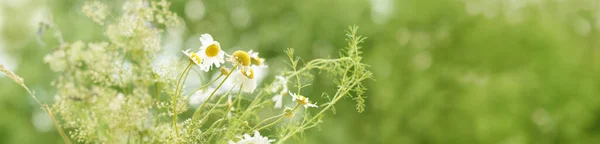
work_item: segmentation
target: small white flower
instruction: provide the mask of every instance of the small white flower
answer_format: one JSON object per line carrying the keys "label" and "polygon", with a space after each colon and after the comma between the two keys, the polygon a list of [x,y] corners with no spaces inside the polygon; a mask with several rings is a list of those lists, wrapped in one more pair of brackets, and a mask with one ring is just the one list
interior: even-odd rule
{"label": "small white flower", "polygon": [[275,93],[276,92],[282,88],[287,90],[287,86],[288,80],[283,76],[280,75],[275,77],[276,79],[271,88],[271,92]]}
{"label": "small white flower", "polygon": [[199,66],[201,70],[207,71],[209,69],[203,64],[203,60],[197,53],[191,52],[190,53],[190,49],[188,49],[184,51],[181,51],[194,63]]}
{"label": "small white flower", "polygon": [[241,71],[245,71],[245,72],[249,71],[251,64],[252,61],[251,58],[248,53],[244,51],[238,50],[239,51],[235,51],[232,55],[229,55],[228,61],[233,62],[231,63],[235,66],[238,66],[238,69]]}
{"label": "small white flower", "polygon": [[244,92],[253,93],[257,86],[256,78],[255,77],[255,73],[253,69],[251,67],[247,72],[241,71],[238,72],[240,73],[233,73],[235,74],[233,78],[234,78],[234,83],[237,85],[241,85]]}
{"label": "small white flower", "polygon": [[[229,77],[223,84],[219,89],[217,92],[220,93],[225,93],[232,89],[231,94],[237,94],[239,86],[243,83],[246,82],[243,86],[243,90],[245,90],[245,92],[250,92],[254,90],[266,75],[267,71],[269,70],[265,67],[258,68],[254,66],[252,66],[248,69],[246,77],[241,70],[237,70],[232,72]],[[216,82],[212,84],[213,87],[217,87],[220,83],[226,76],[220,76],[221,74],[220,73],[216,73],[211,77],[214,79],[219,78]],[[249,78],[251,76],[254,78]],[[249,70],[252,69],[252,71]],[[252,72],[253,74],[250,73]]]}
{"label": "small white flower", "polygon": [[[279,91],[279,93],[274,96],[273,97],[272,99],[275,103],[274,108],[281,108],[283,104],[282,102],[283,100],[283,96],[285,96],[288,92],[287,83],[288,83],[287,79],[283,76],[280,75],[275,77],[276,79],[271,88],[271,92],[275,92]],[[281,90],[281,91],[278,90],[282,89]]]}
{"label": "small white flower", "polygon": [[315,107],[318,108],[318,107],[315,102],[315,104],[310,103],[309,99],[306,97],[299,95],[294,94],[296,93],[289,92],[290,96],[292,96],[292,101],[296,101],[299,104],[304,105],[305,108],[311,107]]}
{"label": "small white flower", "polygon": [[229,143],[230,144],[271,144],[269,143],[276,141],[274,140],[269,140],[268,137],[262,137],[258,131],[254,131],[254,135],[253,137],[248,134],[244,134],[243,137],[240,137],[241,140],[234,142],[230,140]]}
{"label": "small white flower", "polygon": [[203,59],[204,61],[203,65],[207,68],[204,70],[207,71],[211,69],[213,64],[214,64],[216,68],[219,68],[221,64],[225,62],[224,59],[225,52],[221,49],[220,43],[214,40],[210,34],[202,34],[200,38],[199,38],[201,42],[202,46],[200,47],[200,51],[198,52]]}
{"label": "small white flower", "polygon": [[282,105],[283,97],[284,96],[286,95],[288,91],[287,88],[284,88],[281,92],[276,95],[272,97],[272,101],[276,102],[275,103],[274,108],[281,108],[283,104]]}

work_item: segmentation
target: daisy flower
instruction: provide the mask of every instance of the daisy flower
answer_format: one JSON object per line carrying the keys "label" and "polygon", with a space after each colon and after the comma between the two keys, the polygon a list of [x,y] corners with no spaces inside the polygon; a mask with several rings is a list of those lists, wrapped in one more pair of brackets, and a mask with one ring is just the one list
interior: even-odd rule
{"label": "daisy flower", "polygon": [[284,88],[281,92],[276,95],[272,97],[272,101],[276,102],[275,103],[274,108],[281,108],[282,106],[283,97],[287,94],[286,92],[288,91],[287,88]]}
{"label": "daisy flower", "polygon": [[242,86],[242,90],[245,92],[251,93],[255,90],[257,86],[255,77],[255,73],[253,69],[252,68],[248,68],[250,69],[246,72],[245,71],[241,71],[235,75],[234,80],[235,83]]}
{"label": "daisy flower", "polygon": [[224,63],[224,58],[225,52],[223,51],[222,50],[220,45],[219,42],[215,41],[210,34],[202,34],[200,38],[198,39],[200,40],[202,45],[199,52],[200,56],[204,59],[204,64],[206,68],[205,71],[207,71],[212,68],[213,63],[217,69],[221,64]]}
{"label": "daisy flower", "polygon": [[230,56],[229,61],[230,61],[235,65],[239,66],[239,68],[241,71],[248,72],[249,68],[250,70],[251,60],[250,56],[247,52],[239,50],[237,51],[236,51]]}
{"label": "daisy flower", "polygon": [[273,81],[273,86],[271,88],[271,92],[275,93],[276,92],[280,89],[282,88],[287,90],[287,86],[288,80],[283,76],[280,75],[275,77],[276,79],[274,83]]}
{"label": "daisy flower", "polygon": [[198,54],[199,53],[190,52],[190,49],[186,49],[188,50],[182,51],[190,60],[191,61],[197,65],[201,68],[201,70],[207,71],[207,70],[206,66],[202,64],[203,60]]}
{"label": "daisy flower", "polygon": [[230,144],[271,144],[269,143],[276,141],[274,140],[269,140],[268,137],[265,137],[261,136],[259,132],[255,130],[254,132],[254,136],[252,137],[248,134],[244,134],[243,137],[239,137],[241,140],[234,142],[230,140],[229,143]]}
{"label": "daisy flower", "polygon": [[276,79],[271,88],[271,92],[276,92],[281,89],[281,91],[274,96],[273,95],[272,101],[276,102],[275,103],[274,108],[280,108],[282,107],[282,103],[283,97],[284,96],[286,95],[288,91],[287,84],[287,80],[285,77],[281,76],[275,76]]}
{"label": "daisy flower", "polygon": [[264,67],[268,66],[264,63],[265,61],[265,59],[258,56],[260,54],[257,52],[253,52],[255,51],[252,50],[248,51],[248,53],[251,59],[251,63],[258,66]]}
{"label": "daisy flower", "polygon": [[294,97],[293,98],[292,101],[296,101],[299,104],[304,105],[305,108],[311,107],[315,107],[318,108],[318,106],[314,104],[310,103],[310,102],[307,97],[306,97],[299,95],[294,94],[296,93],[289,92],[290,96]]}

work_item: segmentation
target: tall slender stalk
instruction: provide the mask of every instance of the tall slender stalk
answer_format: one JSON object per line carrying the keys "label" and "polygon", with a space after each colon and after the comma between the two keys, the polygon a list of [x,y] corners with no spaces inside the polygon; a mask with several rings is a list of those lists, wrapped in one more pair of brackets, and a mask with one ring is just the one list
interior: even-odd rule
{"label": "tall slender stalk", "polygon": [[179,76],[176,88],[176,90],[175,94],[172,99],[173,107],[173,125],[175,129],[176,133],[176,137],[178,137],[179,136],[177,122],[177,97],[179,96],[180,92],[180,85],[184,85],[180,83],[185,74],[187,77],[186,73],[188,73],[193,63],[193,62],[189,61],[191,62],[186,67],[180,76]]}
{"label": "tall slender stalk", "polygon": [[13,73],[13,72],[6,69],[4,67],[1,63],[0,66],[0,71],[6,74],[7,75],[15,82],[25,89],[28,93],[41,107],[49,116],[52,120],[58,132],[61,136],[63,140],[66,144],[71,144],[71,143],[68,137],[62,128],[53,114],[50,107],[46,104],[39,101],[35,95],[24,83],[23,79],[17,75]]}

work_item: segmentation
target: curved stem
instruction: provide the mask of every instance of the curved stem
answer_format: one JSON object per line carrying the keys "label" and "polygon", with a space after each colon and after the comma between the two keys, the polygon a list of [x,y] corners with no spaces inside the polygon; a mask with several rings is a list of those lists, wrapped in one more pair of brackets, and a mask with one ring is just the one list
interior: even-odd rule
{"label": "curved stem", "polygon": [[[255,130],[260,130],[271,126],[281,121],[284,117],[286,113],[284,113],[284,115],[283,113],[281,117],[280,115],[280,118],[273,122],[257,129]],[[293,110],[288,113],[292,113],[299,108],[300,104],[297,104]],[[255,127],[259,126],[262,122],[258,124]],[[263,122],[269,120],[267,119],[265,119]],[[269,119],[274,118],[272,117],[270,118]]]}
{"label": "curved stem", "polygon": [[51,109],[46,103],[42,103],[42,102],[38,100],[34,93],[25,85],[22,78],[15,74],[13,72],[6,69],[4,67],[1,63],[0,66],[0,73],[4,73],[8,76],[16,83],[26,90],[31,97],[39,104],[42,109],[46,112],[53,122],[55,127],[65,143],[67,144],[71,144],[71,143],[68,137],[63,130],[60,124],[53,114]]}
{"label": "curved stem", "polygon": [[177,118],[177,96],[179,95],[181,82],[182,79],[190,69],[192,65],[192,63],[191,61],[188,65],[180,75],[178,79],[177,86],[176,85],[176,90],[175,94],[172,99],[173,109],[173,125],[175,129],[176,133],[176,137],[178,137],[178,133]]}
{"label": "curved stem", "polygon": [[[205,121],[208,117],[210,113],[217,107],[219,107],[219,105],[218,105],[225,97],[225,95],[229,95],[229,93],[234,89],[232,88],[226,92],[223,96],[221,96],[215,105],[216,106],[211,107],[211,108],[208,113],[209,113],[209,114],[205,115],[201,120],[201,122]],[[223,106],[228,108],[226,109],[229,109],[230,108],[228,104],[224,104]],[[197,117],[192,117],[192,121],[193,119],[194,121],[198,119]],[[205,101],[205,104],[207,101],[209,100]],[[194,116],[198,116],[200,115],[196,115]]]}
{"label": "curved stem", "polygon": [[222,74],[220,75],[216,78],[210,82],[197,88],[190,93],[186,98],[186,101],[188,101],[191,96],[192,95],[197,91],[203,89],[207,87],[218,80],[218,79],[222,77],[223,76]]}
{"label": "curved stem", "polygon": [[251,129],[259,130],[256,128],[261,125],[263,123],[272,119],[280,117],[282,118],[285,114],[285,113],[277,115],[276,115],[263,120],[264,121],[262,121],[255,125],[256,126]]}

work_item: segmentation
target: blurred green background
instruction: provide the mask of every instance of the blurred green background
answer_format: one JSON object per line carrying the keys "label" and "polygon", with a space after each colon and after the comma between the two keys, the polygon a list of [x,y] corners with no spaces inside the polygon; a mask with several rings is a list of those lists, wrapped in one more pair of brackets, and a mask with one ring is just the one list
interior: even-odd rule
{"label": "blurred green background", "polygon": [[[600,143],[600,49],[599,45],[600,23],[600,2],[596,0],[300,0],[296,1],[276,0],[175,0],[171,9],[185,21],[183,28],[168,29],[163,36],[164,54],[179,54],[181,49],[194,48],[199,45],[198,37],[202,33],[211,33],[226,49],[255,49],[266,58],[271,68],[271,75],[277,74],[277,68],[283,68],[286,57],[282,49],[292,47],[305,60],[337,55],[337,50],[345,46],[345,31],[350,24],[360,26],[359,34],[368,37],[364,44],[364,61],[371,65],[375,80],[367,81],[368,91],[367,107],[365,113],[356,113],[354,101],[347,99],[336,105],[337,115],[329,114],[321,126],[304,132],[305,139],[293,140],[288,143],[511,143]],[[34,90],[42,101],[52,102],[54,91],[50,84],[55,76],[42,59],[58,45],[52,31],[39,32],[39,22],[50,22],[63,33],[64,41],[101,41],[107,39],[102,35],[103,27],[95,23],[81,12],[82,0],[0,0],[0,62],[24,78],[27,85]],[[50,120],[29,96],[4,74],[0,74],[0,143],[62,143]],[[321,91],[332,92],[336,87],[326,76],[317,76],[311,91],[318,96]],[[103,1],[116,11],[120,10],[119,1]],[[324,101],[315,96],[315,102]],[[119,15],[113,13],[108,19]]]}

